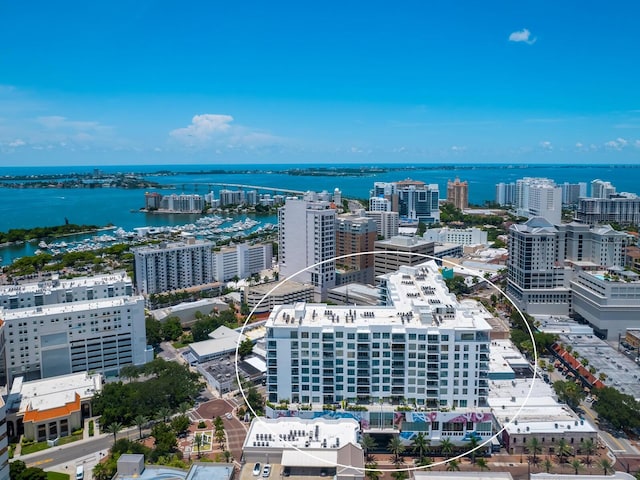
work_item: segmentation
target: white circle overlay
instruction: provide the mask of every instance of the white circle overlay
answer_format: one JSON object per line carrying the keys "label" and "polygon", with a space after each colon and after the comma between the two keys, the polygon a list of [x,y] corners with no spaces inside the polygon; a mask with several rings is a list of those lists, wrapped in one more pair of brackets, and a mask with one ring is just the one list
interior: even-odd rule
{"label": "white circle overlay", "polygon": [[[513,301],[496,285],[485,277],[477,270],[467,268],[450,261],[425,254],[413,253],[414,256],[445,263],[455,268],[458,272],[472,275],[489,284],[509,301],[522,318],[532,341],[534,358],[534,368],[532,381],[524,401],[512,419],[508,422],[497,432],[489,438],[472,449],[463,452],[447,459],[422,466],[411,466],[404,468],[371,468],[366,466],[361,470],[358,466],[357,470],[364,472],[370,471],[387,472],[405,471],[406,472],[428,470],[434,467],[446,464],[454,460],[458,460],[490,444],[492,440],[499,437],[509,425],[513,425],[532,394],[538,372],[538,355],[533,332],[523,313]],[[312,268],[337,260],[366,255],[389,255],[395,253],[388,251],[368,251],[336,256],[308,266],[290,275],[290,279]],[[270,425],[259,417],[249,403],[243,388],[238,365],[240,341],[240,335],[236,345],[234,361],[237,385],[248,409],[252,412],[254,417],[263,423],[267,430],[271,430]],[[285,279],[280,281],[263,296],[246,318],[239,333],[242,335],[250,320],[261,303],[279,287],[290,280]],[[348,468],[357,468],[353,466],[329,462],[293,445],[289,444],[288,446],[303,454],[325,463],[329,466]]]}

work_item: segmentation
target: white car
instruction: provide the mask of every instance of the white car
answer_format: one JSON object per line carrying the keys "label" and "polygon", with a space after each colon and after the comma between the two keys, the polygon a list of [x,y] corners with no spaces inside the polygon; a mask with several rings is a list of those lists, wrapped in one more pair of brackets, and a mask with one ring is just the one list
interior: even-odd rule
{"label": "white car", "polygon": [[232,413],[228,412],[226,414],[225,412],[225,417],[228,419],[232,419],[233,415],[232,417]]}
{"label": "white car", "polygon": [[261,464],[258,462],[254,464],[254,467],[252,472],[254,476],[259,476],[261,472]]}
{"label": "white car", "polygon": [[271,470],[271,466],[270,464],[266,464],[263,469],[262,476],[264,478],[268,478],[270,475]]}

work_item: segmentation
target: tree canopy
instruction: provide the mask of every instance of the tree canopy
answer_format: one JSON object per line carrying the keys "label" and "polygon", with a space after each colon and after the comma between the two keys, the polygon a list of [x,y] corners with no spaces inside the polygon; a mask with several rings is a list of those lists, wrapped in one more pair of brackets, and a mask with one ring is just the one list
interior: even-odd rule
{"label": "tree canopy", "polygon": [[93,408],[96,415],[101,415],[101,425],[107,425],[118,422],[124,425],[134,425],[136,416],[141,415],[154,416],[163,408],[176,411],[183,402],[192,404],[202,387],[198,374],[191,372],[187,366],[157,358],[151,362],[138,368],[141,378],[148,378],[143,381],[135,381],[128,383],[117,382],[104,385],[103,390],[94,397]]}
{"label": "tree canopy", "polygon": [[614,388],[610,387],[605,387],[597,390],[598,401],[593,404],[593,409],[597,412],[599,416],[611,423],[616,428],[620,428],[631,429],[640,427],[640,404],[631,396],[620,392]]}

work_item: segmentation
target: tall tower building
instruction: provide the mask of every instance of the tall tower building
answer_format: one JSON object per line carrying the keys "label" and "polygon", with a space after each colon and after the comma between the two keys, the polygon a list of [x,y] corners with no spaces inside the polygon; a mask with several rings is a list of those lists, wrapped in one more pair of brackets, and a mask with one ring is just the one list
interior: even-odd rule
{"label": "tall tower building", "polygon": [[410,221],[421,221],[427,224],[439,223],[440,219],[439,202],[439,189],[437,184],[425,184],[424,182],[407,179],[396,183],[398,198],[400,218]]}
{"label": "tall tower building", "polygon": [[591,182],[591,198],[602,198],[606,199],[616,194],[616,189],[610,182],[597,179]]}
{"label": "tall tower building", "polygon": [[569,286],[571,270],[564,266],[564,242],[559,242],[558,229],[544,218],[535,217],[522,224],[515,224],[510,227],[508,239],[509,256],[507,263],[508,272],[507,285],[507,294],[521,309],[532,315],[539,314],[553,314],[568,315],[570,311],[570,302],[571,296]]}
{"label": "tall tower building", "polygon": [[468,181],[461,182],[459,178],[456,178],[455,181],[448,181],[447,186],[447,202],[452,204],[459,210],[463,210],[468,208]]}
{"label": "tall tower building", "polygon": [[[351,254],[365,253],[374,251],[377,238],[377,225],[373,219],[355,214],[345,214],[337,216],[336,225],[336,253],[338,257]],[[368,255],[357,255],[337,260],[338,270],[343,272],[337,278],[344,278],[336,282],[337,284],[350,283],[374,284],[374,254]]]}
{"label": "tall tower building", "polygon": [[[335,263],[333,259],[336,255],[336,212],[328,201],[313,201],[292,197],[287,199],[283,207],[278,210],[279,261],[281,279],[289,279],[304,283],[311,283],[314,287],[314,294],[318,300],[326,299],[327,290],[335,286]],[[300,270],[311,267],[304,272],[296,275]]]}
{"label": "tall tower building", "polygon": [[214,246],[212,242],[196,240],[192,238],[185,242],[177,242],[171,243],[163,242],[157,245],[140,247],[133,249],[136,276],[136,288],[140,294],[151,294],[192,287],[193,286],[206,284],[214,281],[212,269],[212,251]]}
{"label": "tall tower building", "polygon": [[556,225],[561,223],[562,207],[562,189],[556,185],[552,180],[544,178],[538,178],[526,177],[516,182],[516,210],[518,215],[528,217],[543,217],[551,224]]}

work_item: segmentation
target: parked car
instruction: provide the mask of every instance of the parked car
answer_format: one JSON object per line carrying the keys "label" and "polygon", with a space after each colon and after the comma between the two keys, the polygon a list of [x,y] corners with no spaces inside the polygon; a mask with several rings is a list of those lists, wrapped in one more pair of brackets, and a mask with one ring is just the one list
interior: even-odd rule
{"label": "parked car", "polygon": [[270,464],[266,464],[263,469],[262,473],[262,477],[264,478],[268,478],[270,475],[271,470],[271,466]]}
{"label": "parked car", "polygon": [[252,472],[254,476],[259,476],[261,472],[261,464],[258,462],[254,464],[254,467]]}

